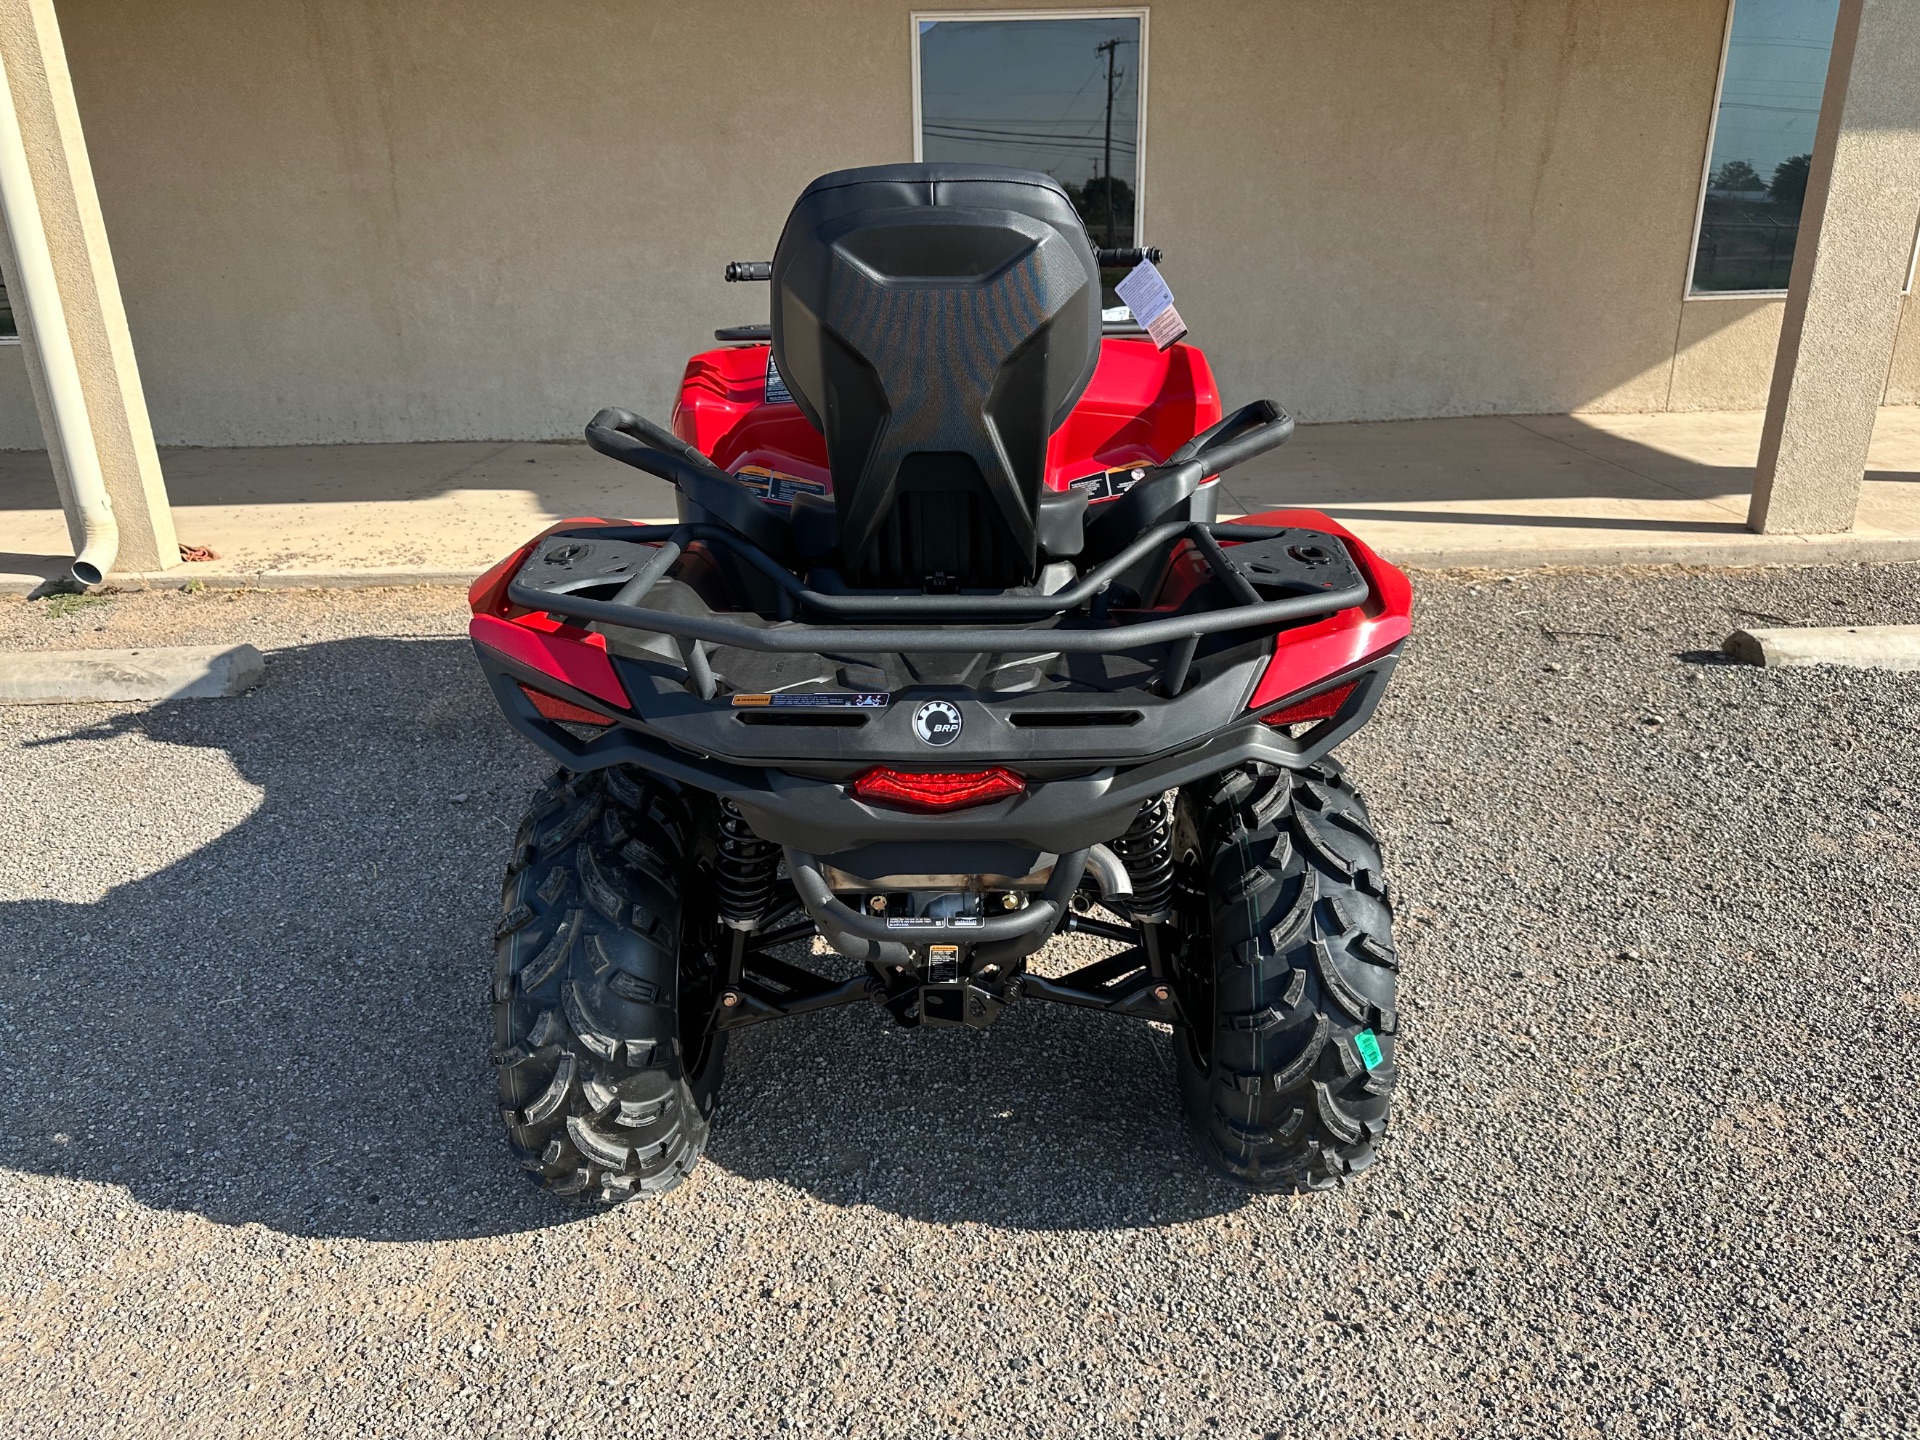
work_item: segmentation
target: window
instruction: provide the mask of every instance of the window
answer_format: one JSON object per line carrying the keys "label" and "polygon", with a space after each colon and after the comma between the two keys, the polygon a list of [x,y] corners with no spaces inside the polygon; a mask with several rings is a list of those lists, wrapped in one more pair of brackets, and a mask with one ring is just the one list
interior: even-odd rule
{"label": "window", "polygon": [[1732,4],[1700,211],[1690,293],[1694,295],[1783,291],[1787,287],[1840,0],[1729,0]]}
{"label": "window", "polygon": [[0,344],[17,341],[19,336],[11,302],[7,294],[4,282],[0,280]]}
{"label": "window", "polygon": [[1017,16],[990,12],[915,16],[916,159],[994,163],[1045,171],[1061,181],[1098,247],[1142,245],[1141,189],[1143,169],[1146,11],[1049,11]]}

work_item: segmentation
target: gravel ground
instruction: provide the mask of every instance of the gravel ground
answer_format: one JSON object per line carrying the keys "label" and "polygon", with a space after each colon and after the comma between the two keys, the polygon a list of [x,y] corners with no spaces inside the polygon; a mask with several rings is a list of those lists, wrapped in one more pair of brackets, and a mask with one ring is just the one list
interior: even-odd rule
{"label": "gravel ground", "polygon": [[448,591],[127,595],[51,618],[44,604],[0,601],[0,647],[252,641],[271,653],[267,684],[251,698],[164,706],[0,708],[0,779],[15,837],[0,855],[0,1076],[0,1432],[12,1436],[1295,1436],[1914,1434],[1920,1397],[1917,1087],[1920,677],[1731,668],[1711,651],[1739,623],[1920,622],[1917,568],[1421,577],[1416,641],[1376,724],[1347,748],[1388,843],[1406,961],[1396,1129],[1380,1165],[1339,1194],[1253,1199],[1208,1176],[1180,1129],[1166,1037],[1145,1026],[1028,1004],[987,1034],[903,1033],[866,1008],[743,1033],[706,1165],[664,1203],[583,1216],[526,1187],[503,1151],[487,1065],[488,935],[512,822],[543,766],[491,713]]}

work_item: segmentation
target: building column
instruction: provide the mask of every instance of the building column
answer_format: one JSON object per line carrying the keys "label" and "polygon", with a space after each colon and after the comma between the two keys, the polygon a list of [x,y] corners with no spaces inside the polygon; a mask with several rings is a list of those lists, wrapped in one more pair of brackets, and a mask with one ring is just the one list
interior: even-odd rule
{"label": "building column", "polygon": [[1842,0],[1816,138],[1749,513],[1750,528],[1765,533],[1836,533],[1852,528],[1877,412],[1891,362],[1920,206],[1920,4],[1912,0]]}
{"label": "building column", "polygon": [[150,571],[180,564],[179,550],[135,357],[52,0],[0,0],[0,64],[24,146],[40,225],[58,294],[53,316],[70,343],[71,360],[54,353],[51,337],[35,333],[45,317],[35,315],[16,249],[30,242],[12,234],[0,249],[0,264],[15,311],[32,388],[76,553],[84,539],[69,459],[70,445],[63,445],[55,395],[49,389],[49,360],[77,370],[85,417],[119,538],[117,571]]}

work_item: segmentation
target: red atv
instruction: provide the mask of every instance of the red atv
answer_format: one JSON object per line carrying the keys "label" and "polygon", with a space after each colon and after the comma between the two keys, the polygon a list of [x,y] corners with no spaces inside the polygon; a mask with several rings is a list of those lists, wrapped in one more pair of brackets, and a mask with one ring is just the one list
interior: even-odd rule
{"label": "red atv", "polygon": [[[771,325],[726,330],[687,366],[670,431],[623,410],[603,410],[586,429],[593,448],[676,485],[676,523],[565,522],[544,533],[475,582],[471,631],[481,665],[510,723],[561,764],[524,817],[506,879],[494,994],[500,1096],[514,1154],[549,1189],[609,1201],[673,1187],[705,1147],[731,1030],[841,1005],[875,1002],[903,1026],[987,1027],[1014,1002],[1055,1001],[1171,1025],[1193,1132],[1220,1169],[1257,1189],[1325,1188],[1373,1161],[1394,1080],[1396,958],[1380,850],[1361,798],[1328,754],[1373,712],[1409,630],[1408,581],[1323,514],[1286,510],[1217,522],[1218,474],[1286,441],[1294,423],[1267,400],[1224,414],[1204,355],[1102,320],[1102,267],[1135,264],[1150,252],[1096,251],[1062,188],[1046,175],[999,167],[920,164],[843,171],[814,181],[795,204],[771,263],[729,266],[729,278],[772,281]],[[1106,959],[1049,979],[1028,960],[1058,933],[1093,935],[1120,947]],[[842,958],[835,976],[803,964],[815,935]]]}

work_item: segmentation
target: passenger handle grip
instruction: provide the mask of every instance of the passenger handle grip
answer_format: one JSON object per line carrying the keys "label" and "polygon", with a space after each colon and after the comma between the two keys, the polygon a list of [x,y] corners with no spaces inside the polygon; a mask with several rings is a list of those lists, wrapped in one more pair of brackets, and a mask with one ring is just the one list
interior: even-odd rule
{"label": "passenger handle grip", "polygon": [[1263,399],[1242,407],[1184,445],[1169,458],[1168,465],[1196,460],[1202,463],[1206,476],[1216,475],[1285,443],[1293,434],[1295,423],[1274,401]]}
{"label": "passenger handle grip", "polygon": [[790,527],[761,498],[693,447],[655,423],[615,406],[599,411],[586,426],[585,438],[593,450],[673,483],[690,502],[761,549],[784,558],[792,551]]}
{"label": "passenger handle grip", "polygon": [[1155,468],[1119,498],[1090,509],[1083,557],[1097,563],[1113,556],[1144,531],[1167,520],[1173,510],[1197,492],[1205,473],[1200,463],[1191,460]]}
{"label": "passenger handle grip", "polygon": [[1088,518],[1086,554],[1096,562],[1118,552],[1132,537],[1165,520],[1209,478],[1284,443],[1293,433],[1294,421],[1272,400],[1260,400],[1238,409],[1181,446],[1163,465],[1155,467],[1120,498],[1102,505]]}

